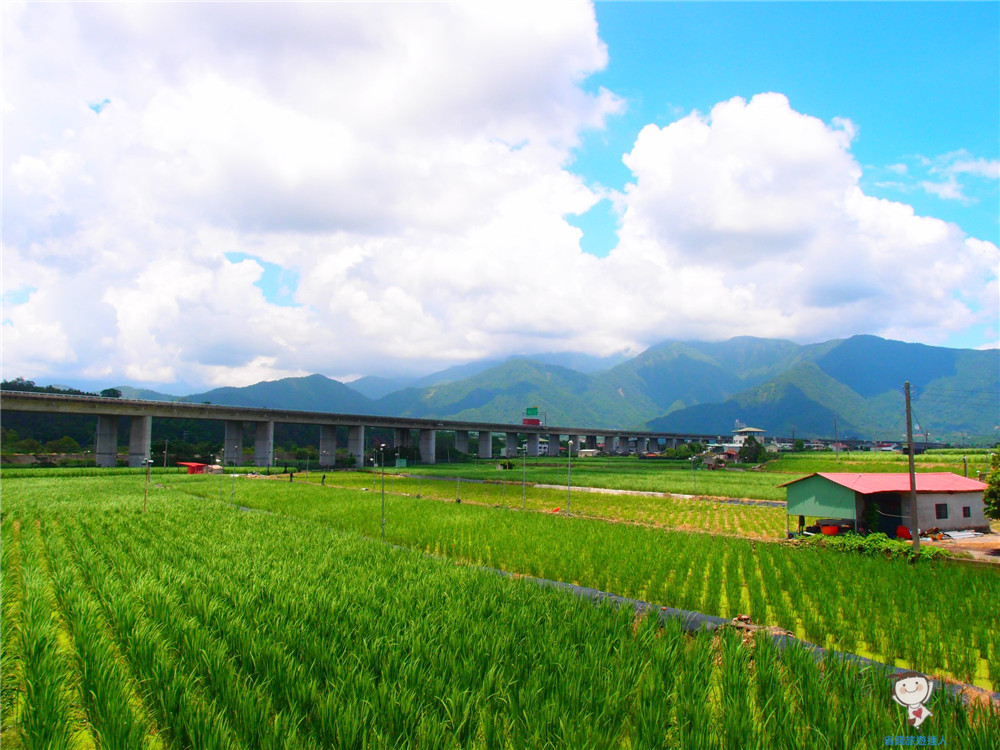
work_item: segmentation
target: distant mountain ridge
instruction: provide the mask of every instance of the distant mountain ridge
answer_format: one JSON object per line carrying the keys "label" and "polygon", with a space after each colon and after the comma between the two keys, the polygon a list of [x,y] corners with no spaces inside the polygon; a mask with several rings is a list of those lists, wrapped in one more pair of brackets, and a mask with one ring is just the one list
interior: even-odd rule
{"label": "distant mountain ridge", "polygon": [[[548,424],[571,427],[607,428],[726,434],[738,420],[766,429],[769,435],[827,437],[837,435],[898,440],[904,431],[903,382],[912,382],[913,410],[919,433],[946,440],[995,441],[1000,431],[1000,350],[947,349],[862,335],[803,346],[790,341],[745,336],[719,342],[665,341],[622,363],[589,373],[525,357],[470,363],[410,381],[368,377],[347,385],[321,375],[264,382],[242,388],[219,388],[178,399],[193,402],[348,413],[518,423],[526,406],[537,406]],[[167,395],[121,388],[126,397],[176,399]],[[592,360],[591,364],[610,364],[614,359]]]}
{"label": "distant mountain ridge", "polygon": [[905,433],[904,382],[910,381],[917,431],[948,440],[967,436],[996,441],[1000,422],[1000,351],[950,349],[887,340],[872,336],[856,336],[849,339],[802,347],[787,369],[721,401],[700,403],[649,421],[650,428],[682,431],[695,427],[710,432],[731,428],[736,419],[764,426],[772,434],[827,437],[842,436],[899,438]]}
{"label": "distant mountain ridge", "polygon": [[380,399],[392,393],[409,388],[428,388],[455,382],[475,376],[485,371],[511,361],[527,359],[543,365],[554,365],[586,374],[604,371],[629,359],[623,354],[612,355],[605,357],[599,357],[578,353],[569,353],[564,352],[526,356],[512,356],[504,360],[481,360],[461,365],[457,365],[429,375],[415,378],[388,378],[376,376],[365,376],[349,383],[349,387],[372,399]]}
{"label": "distant mountain ridge", "polygon": [[307,376],[287,378],[275,381],[265,381],[244,387],[223,387],[185,397],[179,400],[194,403],[208,403],[235,406],[326,412],[359,413],[375,414],[375,402],[340,382],[319,374]]}
{"label": "distant mountain ridge", "polygon": [[118,386],[117,388],[122,394],[122,398],[131,399],[157,401],[177,401],[182,400],[182,397],[161,393],[153,390],[136,388],[128,386]]}

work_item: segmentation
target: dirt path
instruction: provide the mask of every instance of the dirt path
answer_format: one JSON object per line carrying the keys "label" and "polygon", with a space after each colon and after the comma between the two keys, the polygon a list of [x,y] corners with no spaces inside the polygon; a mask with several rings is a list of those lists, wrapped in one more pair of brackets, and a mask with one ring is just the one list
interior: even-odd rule
{"label": "dirt path", "polygon": [[991,533],[979,537],[957,540],[946,539],[939,541],[929,541],[920,543],[955,551],[960,551],[969,553],[973,559],[1000,565],[1000,533]]}
{"label": "dirt path", "polygon": [[[670,493],[590,487],[579,487],[573,486],[572,492],[587,492],[618,495],[626,495],[684,499],[702,499],[733,504],[753,505],[766,507],[785,508],[785,502],[737,498],[719,497],[713,496]],[[566,485],[535,484],[534,487],[542,489],[566,490]]]}

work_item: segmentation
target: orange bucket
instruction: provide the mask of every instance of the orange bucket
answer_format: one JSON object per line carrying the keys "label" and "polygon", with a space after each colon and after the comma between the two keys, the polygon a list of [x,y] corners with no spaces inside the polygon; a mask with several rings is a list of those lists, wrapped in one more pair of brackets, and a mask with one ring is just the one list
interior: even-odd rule
{"label": "orange bucket", "polygon": [[839,534],[839,526],[822,526],[821,529],[822,534],[829,536],[835,536]]}

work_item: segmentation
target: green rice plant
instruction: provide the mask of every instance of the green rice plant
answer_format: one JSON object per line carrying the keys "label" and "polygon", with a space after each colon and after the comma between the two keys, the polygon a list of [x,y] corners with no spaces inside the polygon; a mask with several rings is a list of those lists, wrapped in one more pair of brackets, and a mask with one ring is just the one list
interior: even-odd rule
{"label": "green rice plant", "polygon": [[750,650],[744,646],[742,632],[728,628],[721,633],[721,662],[720,687],[721,697],[720,706],[723,718],[722,735],[722,746],[727,747],[738,747],[743,739],[754,734],[753,694],[750,677]]}
{"label": "green rice plant", "polygon": [[117,655],[106,637],[106,626],[86,593],[77,584],[73,576],[73,570],[57,533],[47,533],[44,537],[45,547],[52,564],[55,594],[63,610],[74,645],[81,675],[81,691],[88,718],[96,740],[101,747],[128,749],[142,747],[150,730],[146,717],[133,710],[133,695]]}
{"label": "green rice plant", "polygon": [[[785,454],[768,462],[766,468],[767,472],[802,475],[817,472],[891,472],[904,473],[908,471],[908,456],[904,453],[868,452],[852,451],[848,454],[842,453],[836,455],[832,452],[812,452]],[[962,475],[967,467],[962,458],[966,456],[969,475],[975,477],[975,470],[985,470],[988,464],[988,453],[967,450],[957,453],[942,451],[930,451],[914,457],[916,471],[949,471]]]}
{"label": "green rice plant", "polygon": [[[731,547],[726,550],[725,556],[713,556],[713,566],[710,570],[709,576],[711,581],[723,580],[726,594],[726,607],[724,611],[725,616],[732,617],[743,614],[742,589],[743,579],[740,568],[740,549]],[[720,605],[710,606],[707,611],[723,611]],[[714,588],[718,591],[722,588],[716,584]],[[714,565],[715,561],[719,561],[719,566]]]}
{"label": "green rice plant", "polygon": [[[620,521],[631,521],[675,528],[738,534],[766,538],[780,538],[784,536],[784,519],[781,509],[740,503],[723,503],[704,498],[693,499],[668,496],[653,496],[632,492],[613,494],[576,488],[572,495],[572,509],[576,515]],[[452,478],[419,477],[415,478],[387,476],[387,493],[400,494],[451,501],[460,496],[462,502],[519,507],[521,488],[517,483],[498,481],[470,481],[461,473]],[[566,489],[529,485],[526,489],[525,508],[533,510],[550,510],[566,506]],[[334,476],[328,476],[324,486],[333,489],[371,489],[371,475],[363,472],[339,472]],[[518,496],[517,503],[506,500],[508,492]],[[308,481],[318,485],[320,477],[310,476]]]}
{"label": "green rice plant", "polygon": [[[210,481],[187,477],[151,495],[147,513],[138,510],[131,476],[4,483],[5,518],[31,530],[34,554],[47,550],[52,583],[81,662],[99,664],[102,651],[115,656],[120,668],[117,688],[134,715],[153,719],[157,741],[168,747],[675,747],[870,746],[892,733],[906,734],[904,713],[889,698],[888,681],[845,662],[818,662],[804,650],[779,651],[759,634],[751,647],[736,633],[685,635],[675,622],[660,629],[656,617],[592,604],[563,591],[453,563],[478,558],[516,570],[538,567],[562,578],[692,597],[700,604],[711,599],[712,569],[740,580],[739,595],[759,584],[764,599],[801,616],[810,607],[827,634],[838,632],[828,619],[852,617],[847,601],[864,581],[885,580],[888,591],[865,589],[889,650],[917,636],[946,635],[955,623],[934,592],[962,590],[975,601],[955,604],[964,618],[994,592],[992,584],[957,569],[850,558],[773,545],[494,508],[396,497],[390,507],[392,544],[379,543],[379,507],[368,494],[261,480],[238,484],[237,504],[275,511],[249,513],[214,499]],[[932,728],[954,746],[977,746],[1000,727],[997,710],[951,703],[943,697]],[[896,586],[922,591],[918,603],[892,599]],[[930,611],[941,626],[913,626],[915,613]],[[63,658],[57,665],[68,685],[75,667]],[[906,629],[891,630],[898,615],[910,620]],[[993,624],[965,622],[965,634]],[[843,582],[828,583],[833,564]],[[427,557],[433,547],[452,559]],[[43,579],[51,619],[54,603]]]}
{"label": "green rice plant", "polygon": [[[739,609],[739,583],[738,566],[736,571],[724,570],[724,562],[729,562],[728,556],[714,555],[709,558],[707,567],[702,574],[705,578],[704,595],[702,602],[692,608],[700,611],[715,612],[722,611],[721,597],[724,583],[727,595],[727,608],[732,609]],[[732,598],[735,591],[735,599]]]}
{"label": "green rice plant", "polygon": [[[190,598],[195,594],[186,590],[186,579],[174,570],[171,574],[173,581],[168,589],[162,580],[155,582],[149,579],[132,602],[145,609],[150,619],[173,646],[180,666],[197,680],[200,687],[219,708],[224,710],[224,716],[237,731],[243,734],[244,742],[251,741],[262,747],[295,746],[295,734],[284,735],[288,728],[280,723],[270,721],[272,711],[260,692],[248,686],[231,665],[224,645],[182,610],[179,599],[182,594]],[[116,572],[122,575],[139,572],[139,567],[131,567],[132,561],[119,556],[116,561]],[[165,567],[156,573],[167,573]]]}
{"label": "green rice plant", "polygon": [[[749,548],[747,542],[648,531],[633,527],[608,526],[590,522],[462,505],[434,504],[412,498],[395,498],[389,508],[389,536],[394,543],[412,545],[427,551],[524,573],[559,578],[687,609],[702,609],[710,593],[707,572],[713,555],[726,555],[728,547]],[[960,638],[977,642],[991,629],[975,612],[998,594],[998,580],[987,571],[936,566],[915,566],[878,559],[853,561],[848,566],[833,560],[821,550],[795,549],[772,545],[757,545],[758,566],[739,566],[740,586],[753,594],[757,568],[767,582],[763,596],[774,618],[763,622],[793,629],[808,624],[808,636],[824,644],[830,637],[838,641],[867,640],[875,653],[889,659],[912,653],[921,633],[941,632],[945,641]],[[273,483],[256,483],[253,496],[245,496],[244,502],[371,534],[377,534],[377,514],[370,503],[347,494],[317,490],[316,502],[300,493],[284,502],[280,486]],[[907,616],[916,602],[901,592],[920,589],[923,611],[931,600],[937,617]],[[879,633],[877,641],[863,636],[874,613]],[[946,669],[940,659],[921,665],[928,669]],[[859,608],[857,590],[873,591]]]}
{"label": "green rice plant", "polygon": [[759,727],[764,747],[791,747],[795,745],[797,719],[782,670],[782,660],[774,641],[764,631],[758,631],[754,637],[753,664],[753,673],[756,701],[760,714]]}
{"label": "green rice plant", "polygon": [[714,655],[711,634],[703,632],[690,639],[681,653],[679,663],[680,675],[677,681],[677,699],[675,713],[677,740],[680,747],[710,748],[719,746],[719,736],[713,722],[713,710],[710,701]]}
{"label": "green rice plant", "polygon": [[[73,551],[81,573],[100,604],[104,614],[113,629],[118,647],[127,658],[133,677],[141,687],[143,700],[152,710],[167,739],[196,747],[228,748],[236,746],[226,721],[220,717],[200,698],[201,692],[197,682],[180,668],[172,656],[172,652],[160,631],[136,605],[133,592],[145,590],[149,583],[149,573],[136,575],[127,584],[115,575],[114,564],[108,566],[108,560],[99,554],[88,554],[80,537],[66,536],[69,547],[80,545]],[[85,560],[87,564],[79,565],[79,560]]]}
{"label": "green rice plant", "polygon": [[[828,709],[828,696],[823,686],[823,677],[812,654],[798,643],[792,643],[783,651],[783,661],[787,668],[798,707],[804,723],[815,736],[829,738],[835,725]],[[814,741],[815,737],[809,737],[807,741]]]}
{"label": "green rice plant", "polygon": [[660,632],[660,625],[653,617],[647,616],[639,621],[641,638],[653,640],[660,638],[663,648],[651,649],[649,665],[644,669],[644,678],[640,684],[636,700],[637,709],[634,724],[633,742],[637,748],[662,748],[669,747],[670,728],[673,722],[673,714],[676,702],[675,682],[678,671],[679,652],[685,644],[679,623],[675,620],[667,622]]}
{"label": "green rice plant", "polygon": [[20,593],[22,584],[20,573],[21,565],[19,544],[20,538],[20,524],[8,517],[0,524],[0,737],[4,732],[12,731],[16,707],[22,692],[22,685],[20,672],[19,633],[17,625],[21,618],[21,608]]}
{"label": "green rice plant", "polygon": [[990,642],[987,661],[988,661],[988,672],[991,680],[994,685],[1000,685],[1000,632],[995,632],[990,635]]}
{"label": "green rice plant", "polygon": [[30,524],[21,527],[25,542],[22,547],[20,634],[19,655],[21,662],[24,704],[18,715],[18,728],[24,745],[29,748],[66,748],[70,746],[72,730],[68,695],[69,691],[68,674],[57,647],[57,632],[45,574],[34,548],[34,533]]}

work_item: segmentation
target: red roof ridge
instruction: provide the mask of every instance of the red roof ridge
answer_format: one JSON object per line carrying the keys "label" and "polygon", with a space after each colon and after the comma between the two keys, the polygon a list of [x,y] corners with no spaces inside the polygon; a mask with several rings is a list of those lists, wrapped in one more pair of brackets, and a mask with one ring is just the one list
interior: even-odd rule
{"label": "red roof ridge", "polygon": [[[908,491],[910,487],[908,472],[886,473],[832,472],[815,472],[808,475],[777,486],[782,487],[816,476],[820,476],[834,483],[865,494],[871,494],[877,492],[895,492]],[[922,494],[983,491],[988,487],[985,483],[949,472],[919,472],[915,474],[916,491]]]}

